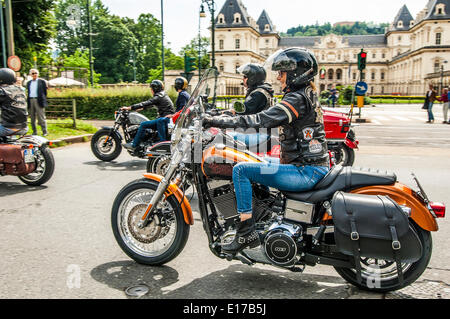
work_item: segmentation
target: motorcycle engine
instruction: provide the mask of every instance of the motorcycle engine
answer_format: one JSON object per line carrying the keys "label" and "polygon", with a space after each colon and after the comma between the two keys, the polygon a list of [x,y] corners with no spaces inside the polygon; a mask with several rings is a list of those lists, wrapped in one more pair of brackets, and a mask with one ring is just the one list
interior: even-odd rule
{"label": "motorcycle engine", "polygon": [[139,128],[139,125],[132,125],[127,128],[127,132],[128,132],[130,136],[134,138],[136,135]]}
{"label": "motorcycle engine", "polygon": [[264,239],[263,246],[266,255],[273,264],[283,267],[289,267],[295,265],[298,252],[297,243],[302,234],[302,228],[296,225],[284,223],[279,224],[278,222],[270,227],[268,232]]}

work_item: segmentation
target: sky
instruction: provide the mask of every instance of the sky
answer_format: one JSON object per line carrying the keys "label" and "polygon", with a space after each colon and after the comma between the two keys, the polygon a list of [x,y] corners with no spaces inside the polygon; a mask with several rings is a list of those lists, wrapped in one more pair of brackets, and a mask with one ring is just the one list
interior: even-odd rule
{"label": "sky", "polygon": [[[391,23],[403,5],[407,5],[414,18],[426,5],[429,0],[301,0],[242,0],[252,18],[257,20],[264,8],[279,32],[285,32],[290,28],[300,25],[321,24],[329,22],[333,23],[345,21],[358,21],[380,23]],[[178,54],[181,48],[189,43],[191,39],[197,37],[199,32],[199,15],[201,0],[163,0],[164,6],[164,21],[165,43],[173,52]],[[102,0],[111,13],[123,17],[127,17],[135,19],[142,13],[152,13],[156,18],[161,19],[161,0]],[[201,36],[211,36],[208,29],[210,18],[209,13],[206,9],[208,17],[201,20]],[[216,0],[216,9],[218,14],[226,0]]]}

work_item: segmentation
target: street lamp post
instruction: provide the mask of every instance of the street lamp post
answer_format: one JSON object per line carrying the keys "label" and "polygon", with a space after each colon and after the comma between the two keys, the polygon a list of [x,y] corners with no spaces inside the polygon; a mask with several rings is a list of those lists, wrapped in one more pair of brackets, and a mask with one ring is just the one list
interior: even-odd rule
{"label": "street lamp post", "polygon": [[165,77],[165,61],[164,36],[164,13],[163,4],[163,0],[161,0],[161,39],[162,51],[161,55],[162,61],[162,80],[164,83]]}
{"label": "street lamp post", "polygon": [[3,0],[0,0],[0,14],[1,34],[1,39],[2,49],[3,63],[3,67],[6,68],[7,66],[7,62],[6,43],[5,36],[4,21],[3,8],[4,10]]}
{"label": "street lamp post", "polygon": [[8,56],[12,56],[15,55],[14,38],[13,28],[12,11],[12,7],[11,0],[5,0],[6,9],[5,16],[7,40]]}
{"label": "street lamp post", "polygon": [[441,65],[440,83],[440,89],[439,94],[443,93],[442,92],[443,86],[444,68],[444,64],[448,63],[448,62],[446,59]]}
{"label": "street lamp post", "polygon": [[[215,4],[214,0],[202,0],[202,5],[203,3],[207,5],[211,15],[211,33],[212,33],[211,37],[212,57],[211,56],[212,67],[215,68]],[[201,18],[202,17],[206,17],[204,10],[200,13]]]}
{"label": "street lamp post", "polygon": [[91,87],[95,86],[94,85],[94,71],[93,52],[92,29],[91,19],[90,12],[90,0],[87,0],[86,6],[87,12],[88,25],[89,45],[89,59],[90,71]]}

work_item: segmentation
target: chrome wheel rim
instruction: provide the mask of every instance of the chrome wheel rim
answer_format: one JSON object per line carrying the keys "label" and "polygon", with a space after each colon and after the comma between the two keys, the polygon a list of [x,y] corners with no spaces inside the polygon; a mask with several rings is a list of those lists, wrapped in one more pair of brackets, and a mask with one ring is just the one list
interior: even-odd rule
{"label": "chrome wheel rim", "polygon": [[[381,283],[390,281],[398,278],[398,274],[396,262],[381,259],[369,258],[361,257],[361,272],[362,278],[368,281],[375,282],[379,281]],[[411,263],[401,263],[402,272],[404,273],[409,270],[412,265]]]}
{"label": "chrome wheel rim", "polygon": [[177,217],[171,205],[166,201],[158,204],[157,208],[171,211],[170,217],[165,220],[167,225],[158,229],[158,225],[161,221],[157,216],[148,226],[143,229],[139,229],[137,225],[144,213],[154,194],[153,190],[143,188],[134,191],[127,195],[120,205],[117,219],[120,236],[127,247],[140,256],[149,257],[156,257],[162,255],[170,249],[175,240],[177,229]]}
{"label": "chrome wheel rim", "polygon": [[107,142],[106,143],[107,137],[108,136],[104,136],[100,137],[96,144],[97,149],[101,154],[106,155],[110,155],[115,151],[116,147],[116,143],[114,139],[115,138],[109,137],[109,138]]}
{"label": "chrome wheel rim", "polygon": [[42,154],[41,150],[37,150],[35,156],[36,154],[36,166],[35,170],[31,173],[21,177],[23,178],[23,179],[27,181],[32,182],[39,180],[45,173],[47,167],[45,159]]}

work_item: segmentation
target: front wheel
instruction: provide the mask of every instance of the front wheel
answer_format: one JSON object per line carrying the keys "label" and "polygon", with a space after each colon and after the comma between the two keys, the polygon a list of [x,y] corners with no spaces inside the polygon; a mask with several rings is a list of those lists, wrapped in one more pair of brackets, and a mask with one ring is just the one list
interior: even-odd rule
{"label": "front wheel", "polygon": [[418,235],[423,247],[422,257],[416,262],[412,263],[402,263],[401,268],[402,266],[404,280],[403,285],[400,284],[397,271],[396,263],[391,261],[368,258],[361,258],[362,276],[362,284],[358,284],[356,270],[352,269],[335,267],[335,269],[342,278],[353,285],[363,290],[375,292],[384,293],[401,289],[411,284],[421,276],[425,270],[431,258],[432,250],[432,238],[430,232],[423,230],[415,224],[411,223]]}
{"label": "front wheel", "polygon": [[94,155],[99,159],[103,161],[108,162],[115,160],[121,154],[122,148],[121,141],[119,137],[110,129],[101,129],[92,137],[91,144],[91,149]]}
{"label": "front wheel", "polygon": [[49,181],[52,176],[54,172],[55,166],[55,161],[52,153],[47,146],[41,146],[36,152],[36,167],[35,171],[27,175],[23,176],[19,176],[19,179],[26,184],[32,186],[40,186],[44,184]]}
{"label": "front wheel", "polygon": [[138,225],[148,206],[158,186],[157,182],[144,179],[133,182],[124,187],[115,199],[112,210],[111,221],[113,231],[116,241],[124,252],[131,258],[140,264],[156,266],[162,265],[174,259],[183,249],[187,241],[189,234],[190,227],[185,223],[182,210],[178,201],[173,195],[168,197],[163,201],[159,203],[152,220],[145,228],[139,228]]}

